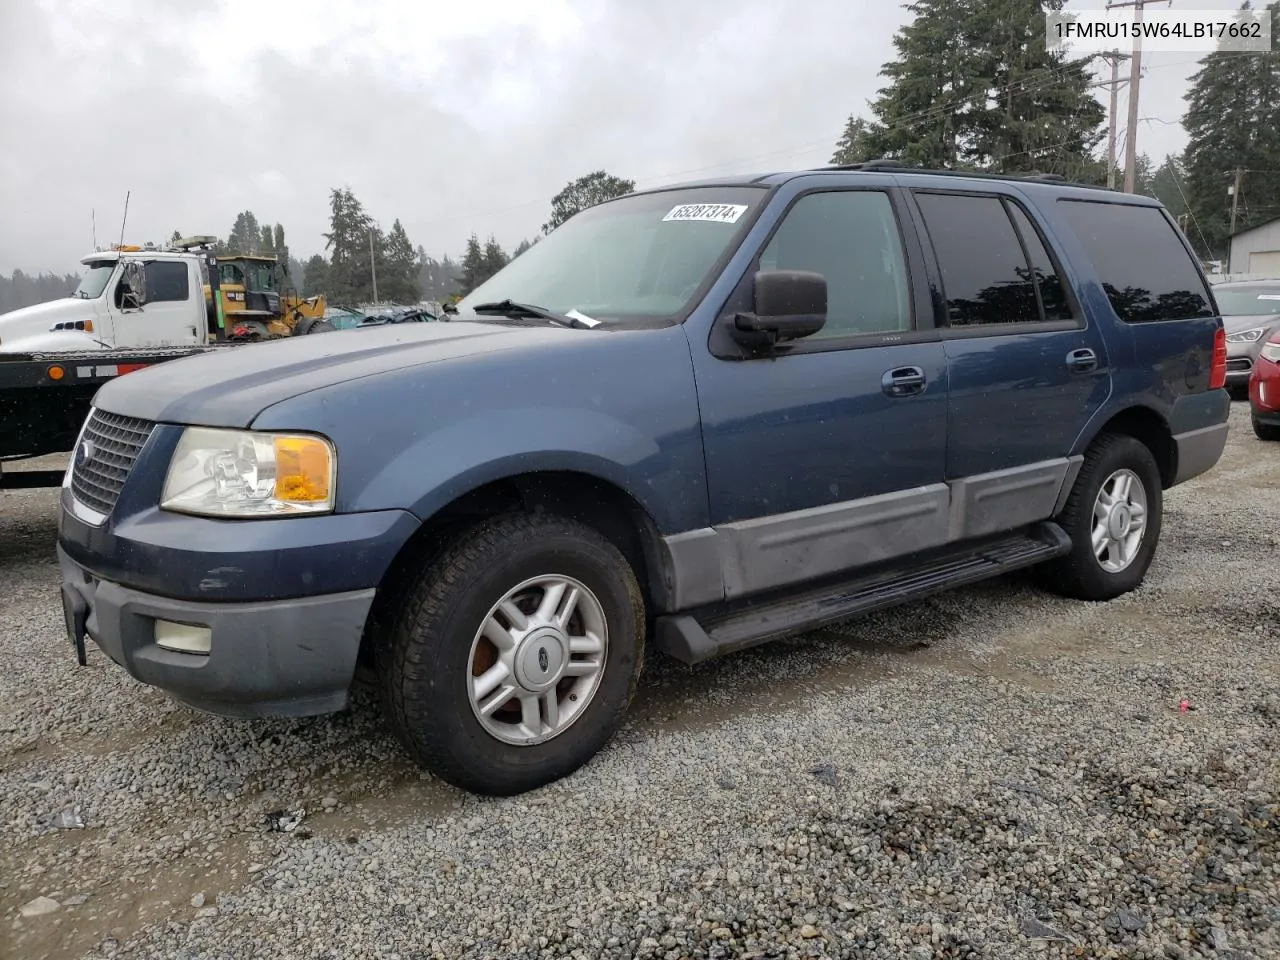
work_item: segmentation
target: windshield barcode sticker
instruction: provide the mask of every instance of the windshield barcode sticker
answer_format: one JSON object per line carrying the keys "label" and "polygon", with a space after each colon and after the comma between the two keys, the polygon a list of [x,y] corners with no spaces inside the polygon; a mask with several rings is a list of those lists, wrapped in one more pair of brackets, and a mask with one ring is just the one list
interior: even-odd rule
{"label": "windshield barcode sticker", "polygon": [[694,221],[735,224],[747,209],[746,204],[683,204],[675,207],[664,217],[662,221]]}

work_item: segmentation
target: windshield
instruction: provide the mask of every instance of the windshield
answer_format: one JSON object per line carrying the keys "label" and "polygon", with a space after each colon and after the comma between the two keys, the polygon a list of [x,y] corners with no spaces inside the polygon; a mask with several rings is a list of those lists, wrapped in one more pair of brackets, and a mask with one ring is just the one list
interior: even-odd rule
{"label": "windshield", "polygon": [[1266,315],[1280,314],[1280,284],[1270,286],[1257,286],[1234,288],[1225,288],[1219,287],[1214,290],[1214,297],[1219,307],[1220,313],[1225,316]]}
{"label": "windshield", "polygon": [[749,187],[690,188],[621,198],[586,210],[553,231],[460,301],[457,309],[464,314],[476,305],[509,300],[535,305],[560,313],[575,311],[597,320],[670,317],[683,312],[724,253],[732,247],[767,194],[766,189]]}
{"label": "windshield", "polygon": [[102,294],[115,269],[116,260],[90,262],[86,267],[86,271],[82,276],[73,296],[85,299],[96,299]]}
{"label": "windshield", "polygon": [[248,279],[248,289],[255,292],[267,292],[276,290],[276,284],[274,278],[273,263],[247,262],[246,267]]}

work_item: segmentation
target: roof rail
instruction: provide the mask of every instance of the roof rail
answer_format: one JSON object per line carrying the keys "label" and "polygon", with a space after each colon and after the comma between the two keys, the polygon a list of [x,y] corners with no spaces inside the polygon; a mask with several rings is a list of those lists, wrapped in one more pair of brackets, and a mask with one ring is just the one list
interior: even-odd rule
{"label": "roof rail", "polygon": [[901,161],[887,158],[881,158],[857,163],[813,168],[813,172],[855,171],[862,172],[886,171],[900,173],[1003,181],[1057,183],[1089,189],[1110,190],[1107,186],[1071,180],[1060,174],[1035,172],[1019,174],[1002,174],[971,171],[935,169],[909,166]]}

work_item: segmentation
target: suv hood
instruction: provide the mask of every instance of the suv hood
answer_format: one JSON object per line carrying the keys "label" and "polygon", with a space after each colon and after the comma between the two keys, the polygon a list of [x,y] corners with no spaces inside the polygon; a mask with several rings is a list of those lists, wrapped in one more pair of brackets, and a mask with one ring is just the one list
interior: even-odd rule
{"label": "suv hood", "polygon": [[341,383],[398,369],[472,357],[508,349],[532,347],[576,336],[598,336],[600,332],[559,327],[515,327],[489,323],[452,321],[385,326],[308,335],[265,343],[221,346],[201,355],[164,362],[110,382],[95,395],[95,406],[114,413],[154,421],[207,426],[248,427],[265,408],[298,395]]}
{"label": "suv hood", "polygon": [[1268,327],[1280,322],[1280,312],[1272,315],[1231,315],[1222,317],[1225,333],[1231,334],[1257,327]]}

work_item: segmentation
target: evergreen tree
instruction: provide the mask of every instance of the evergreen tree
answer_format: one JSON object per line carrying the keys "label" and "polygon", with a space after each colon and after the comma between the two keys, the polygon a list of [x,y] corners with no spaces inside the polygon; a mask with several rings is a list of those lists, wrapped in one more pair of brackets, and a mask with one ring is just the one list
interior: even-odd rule
{"label": "evergreen tree", "polygon": [[491,234],[484,246],[483,258],[484,280],[489,279],[503,268],[510,260]]}
{"label": "evergreen tree", "polygon": [[410,304],[418,302],[421,296],[421,286],[419,282],[417,255],[400,221],[396,219],[386,239],[385,248],[379,260],[379,294],[383,299],[400,304]]}
{"label": "evergreen tree", "polygon": [[1061,12],[1065,0],[1010,0],[997,4],[978,2],[974,10],[973,32],[983,45],[985,79],[990,96],[977,105],[974,136],[967,146],[966,160],[982,169],[997,172],[1043,171],[1060,173],[1072,179],[1097,179],[1103,171],[1093,152],[1101,139],[1105,110],[1092,91],[1095,81],[1089,70],[1094,58],[1070,59],[1064,51],[1045,49],[1045,14]]}
{"label": "evergreen tree", "polygon": [[0,274],[0,314],[20,308],[69,296],[76,288],[79,282],[79,276],[74,274],[59,275],[51,273],[31,276],[16,268],[10,277]]}
{"label": "evergreen tree", "polygon": [[996,5],[982,0],[914,0],[906,6],[915,18],[893,38],[898,57],[881,68],[887,83],[871,106],[873,122],[851,117],[832,160],[853,163],[873,157],[895,158],[914,166],[1012,172],[1034,169],[1094,180],[1100,175],[1093,151],[1101,136],[1102,106],[1093,95],[1088,59],[1069,60],[1063,51],[1045,49],[1045,13],[1060,10],[1064,0],[1010,0]]}
{"label": "evergreen tree", "polygon": [[282,263],[288,264],[290,257],[289,250],[285,241],[285,233],[282,224],[277,223],[274,228],[272,247],[277,256]]}
{"label": "evergreen tree", "polygon": [[[1203,58],[1186,97],[1188,108],[1182,123],[1189,137],[1184,156],[1186,171],[1184,185],[1189,206],[1198,229],[1192,229],[1189,234],[1200,255],[1212,260],[1226,255],[1232,199],[1228,193],[1237,169],[1246,170],[1238,203],[1237,232],[1280,213],[1280,109],[1280,49],[1269,52],[1215,52]],[[1274,2],[1266,7],[1272,16],[1272,37],[1280,35],[1280,12]]]}
{"label": "evergreen tree", "polygon": [[262,255],[269,256],[275,253],[274,244],[274,233],[271,224],[262,224],[260,230],[260,237],[257,252]]}
{"label": "evergreen tree", "polygon": [[837,145],[830,162],[835,165],[846,165],[864,162],[876,158],[876,145],[871,134],[870,125],[864,118],[852,114],[847,122],[845,130]]}
{"label": "evergreen tree", "polygon": [[[325,233],[326,249],[330,252],[327,282],[327,295],[334,304],[352,306],[372,299],[372,271],[370,255],[370,233],[374,231],[374,223],[349,188],[334,188],[330,195],[331,216],[329,232]],[[375,236],[375,248],[380,245]]]}
{"label": "evergreen tree", "polygon": [[622,179],[611,175],[602,169],[568,183],[552,200],[550,221],[542,226],[543,234],[549,233],[577,213],[592,206],[632,192],[635,188],[635,181]]}
{"label": "evergreen tree", "polygon": [[1181,218],[1188,210],[1184,196],[1186,176],[1180,155],[1172,154],[1167,156],[1151,176],[1147,193],[1161,202],[1175,219]]}
{"label": "evergreen tree", "polygon": [[309,297],[327,293],[329,264],[321,254],[315,254],[307,262],[301,273],[301,293],[303,297]]}
{"label": "evergreen tree", "polygon": [[256,255],[260,249],[262,237],[261,229],[256,218],[252,212],[246,210],[237,215],[227,241],[227,246],[230,253],[242,255]]}
{"label": "evergreen tree", "polygon": [[468,294],[485,280],[485,260],[484,251],[478,239],[477,235],[473,233],[468,240],[465,252],[461,262],[461,274],[459,281],[460,293],[464,295]]}
{"label": "evergreen tree", "polygon": [[532,247],[533,243],[526,239],[522,239],[519,245],[515,249],[510,259],[513,260]]}
{"label": "evergreen tree", "polygon": [[[1154,172],[1152,161],[1146,153],[1139,153],[1136,158],[1135,165],[1135,193],[1144,196],[1153,196],[1152,187]],[[1124,168],[1120,167],[1117,171],[1117,182],[1123,183],[1126,175]]]}

